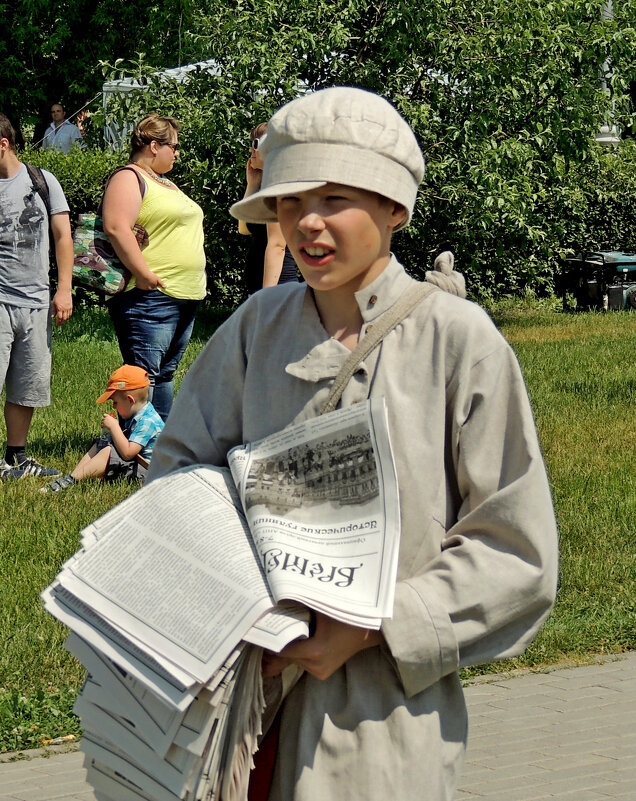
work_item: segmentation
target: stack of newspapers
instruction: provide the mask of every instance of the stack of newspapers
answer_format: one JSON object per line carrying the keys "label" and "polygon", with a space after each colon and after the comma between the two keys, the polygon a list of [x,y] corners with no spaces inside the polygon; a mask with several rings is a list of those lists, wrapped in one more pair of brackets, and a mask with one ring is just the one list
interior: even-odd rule
{"label": "stack of newspapers", "polygon": [[83,726],[82,744],[89,780],[99,801],[244,801],[266,706],[269,714],[298,676],[293,666],[274,685],[262,683],[261,664],[263,649],[278,651],[294,639],[310,636],[311,609],[353,625],[377,629],[392,612],[399,543],[399,505],[384,404],[381,398],[315,418],[228,453],[229,469],[196,464],[153,481],[83,530],[80,550],[66,562],[53,583],[42,594],[46,609],[71,630],[65,645],[86,666],[87,676],[75,707]]}

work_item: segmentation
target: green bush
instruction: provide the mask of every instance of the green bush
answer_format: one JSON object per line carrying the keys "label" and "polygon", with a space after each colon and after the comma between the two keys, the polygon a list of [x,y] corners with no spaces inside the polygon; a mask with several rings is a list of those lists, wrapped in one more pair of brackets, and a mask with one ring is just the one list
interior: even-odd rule
{"label": "green bush", "polygon": [[127,153],[114,153],[95,149],[81,150],[77,148],[72,149],[68,155],[52,150],[33,150],[28,148],[20,152],[21,161],[33,164],[50,171],[59,181],[63,189],[70,208],[70,215],[72,226],[76,222],[78,214],[90,211],[96,211],[103,193],[104,187],[109,174],[117,167],[127,162]]}
{"label": "green bush", "polygon": [[[418,213],[409,229],[395,236],[394,250],[416,275],[423,275],[438,251],[449,245],[456,254],[459,268],[465,272],[470,294],[483,300],[511,293],[551,294],[562,257],[580,250],[636,250],[636,142],[628,139],[610,152],[594,147],[587,161],[563,169],[561,179],[533,194],[530,175],[524,176],[520,165],[516,165],[515,185],[524,180],[529,184],[522,204],[521,192],[507,204],[491,203],[474,188],[461,194],[459,185],[452,187],[457,196],[454,203],[433,200],[451,190],[439,165],[432,164],[418,203]],[[167,112],[186,118],[182,135],[184,150],[173,176],[178,185],[204,208],[204,226],[211,303],[232,307],[243,297],[243,275],[246,245],[227,209],[243,193],[242,142],[205,141],[205,112],[194,113],[198,98],[196,94],[186,103],[166,102]],[[22,159],[50,170],[60,180],[70,205],[72,222],[81,211],[96,210],[109,172],[127,161],[127,154],[103,152],[98,150],[72,151],[69,155],[39,150],[23,152]]]}
{"label": "green bush", "polygon": [[[473,297],[488,300],[510,294],[550,295],[562,257],[582,249],[636,250],[636,228],[633,207],[636,185],[636,148],[630,140],[607,152],[594,139],[602,124],[610,122],[633,132],[634,112],[628,85],[636,80],[635,0],[620,0],[609,20],[604,0],[443,0],[383,3],[280,0],[243,0],[235,4],[211,0],[191,3],[182,45],[190,58],[214,59],[215,74],[199,70],[180,83],[157,76],[141,55],[137,62],[102,65],[108,78],[134,78],[146,84],[145,90],[112,97],[108,113],[125,125],[151,111],[174,115],[183,123],[181,156],[174,171],[175,182],[204,208],[210,293],[215,304],[233,304],[241,297],[246,245],[227,209],[243,194],[249,130],[301,91],[339,84],[359,86],[387,96],[412,125],[427,159],[428,170],[411,227],[394,238],[394,251],[414,273],[421,276],[441,249],[452,248]],[[94,132],[101,129],[101,111],[92,120]],[[82,166],[79,153],[65,167]],[[610,63],[601,83],[599,71]]]}
{"label": "green bush", "polygon": [[[512,193],[505,203],[488,202],[488,196],[476,188],[449,184],[440,165],[430,164],[429,176],[418,201],[418,212],[411,227],[394,238],[394,250],[414,274],[422,276],[439,250],[449,246],[456,254],[458,266],[466,275],[469,292],[483,301],[511,293],[522,294],[529,290],[538,295],[551,294],[562,257],[580,250],[611,250],[636,251],[636,141],[627,140],[610,152],[594,147],[585,162],[562,167],[561,179],[534,192],[533,179],[517,162],[508,190]],[[200,97],[198,91],[186,100],[176,101],[168,95],[163,110],[186,119],[182,135],[184,150],[173,176],[178,185],[203,207],[210,300],[213,304],[231,306],[242,300],[246,244],[227,208],[242,195],[244,142],[206,141],[204,111],[195,112]],[[50,170],[60,180],[70,206],[72,223],[81,211],[96,210],[109,172],[127,161],[127,154],[78,149],[66,155],[52,151],[26,151],[21,154],[22,159]],[[451,190],[455,193],[455,202],[435,200]],[[210,75],[199,89],[212,79]]]}

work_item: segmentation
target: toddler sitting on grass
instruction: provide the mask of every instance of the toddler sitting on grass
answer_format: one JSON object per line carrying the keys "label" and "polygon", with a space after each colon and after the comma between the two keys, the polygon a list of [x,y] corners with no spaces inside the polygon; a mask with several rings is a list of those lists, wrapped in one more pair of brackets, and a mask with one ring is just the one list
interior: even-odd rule
{"label": "toddler sitting on grass", "polygon": [[102,419],[102,435],[94,440],[91,447],[78,463],[70,474],[57,478],[40,489],[42,493],[59,492],[85,478],[102,478],[108,481],[123,478],[130,480],[144,480],[157,437],[165,424],[148,398],[150,382],[147,371],[137,366],[125,365],[113,372],[108,381],[107,390],[97,400],[98,405],[110,399],[120,420],[105,412]]}

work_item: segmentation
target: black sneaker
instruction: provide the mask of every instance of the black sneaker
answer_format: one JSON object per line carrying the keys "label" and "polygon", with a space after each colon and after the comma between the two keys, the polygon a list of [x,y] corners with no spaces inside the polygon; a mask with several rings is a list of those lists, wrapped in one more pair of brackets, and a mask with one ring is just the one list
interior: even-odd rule
{"label": "black sneaker", "polygon": [[0,458],[0,481],[4,481],[6,479],[13,479],[22,478],[24,474],[24,470],[10,466],[4,459]]}
{"label": "black sneaker", "polygon": [[30,476],[34,476],[53,477],[62,475],[60,471],[54,468],[47,467],[39,463],[34,458],[27,458],[16,465],[17,470],[23,471],[21,477]]}

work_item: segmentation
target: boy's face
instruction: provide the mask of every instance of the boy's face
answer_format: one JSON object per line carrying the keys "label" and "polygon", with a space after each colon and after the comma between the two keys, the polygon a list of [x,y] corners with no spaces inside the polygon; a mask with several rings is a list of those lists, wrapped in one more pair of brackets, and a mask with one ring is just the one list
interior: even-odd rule
{"label": "boy's face", "polygon": [[373,192],[328,182],[324,187],[292,195],[279,196],[276,200],[278,219],[285,239],[307,284],[315,290],[326,291],[342,288],[355,292],[372,282],[382,271],[388,262],[391,238],[394,227],[404,218],[405,210],[399,205]]}
{"label": "boy's face", "polygon": [[133,396],[122,391],[116,391],[111,397],[113,408],[122,419],[129,419],[134,413],[133,407],[135,402],[135,400]]}

